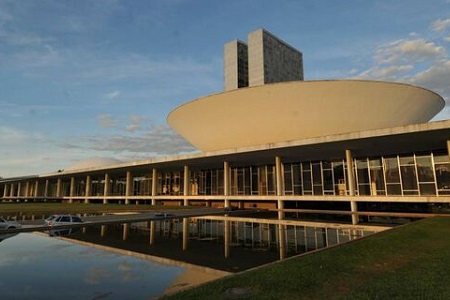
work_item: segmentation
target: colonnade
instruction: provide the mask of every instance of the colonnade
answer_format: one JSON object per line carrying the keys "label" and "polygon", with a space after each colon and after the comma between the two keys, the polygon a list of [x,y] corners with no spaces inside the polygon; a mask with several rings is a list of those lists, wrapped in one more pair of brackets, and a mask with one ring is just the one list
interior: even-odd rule
{"label": "colonnade", "polygon": [[[102,195],[93,195],[92,190],[93,174],[89,173],[75,173],[71,176],[63,172],[57,175],[40,178],[39,177],[8,182],[0,182],[0,188],[3,187],[3,200],[51,199],[72,203],[75,201],[89,203],[94,200],[106,204],[112,201],[124,201],[125,204],[131,204],[131,200],[138,202],[149,200],[152,205],[156,205],[158,201],[179,201],[180,205],[188,206],[191,200],[198,200],[203,197],[196,195],[191,195],[190,182],[190,165],[183,165],[182,168],[183,175],[181,179],[183,189],[182,194],[177,196],[169,195],[162,195],[158,194],[158,168],[151,168],[151,195],[139,196],[134,195],[133,168],[124,169],[125,181],[125,191],[123,195],[111,195],[111,174],[112,170],[105,169],[102,177],[95,177],[104,180]],[[276,194],[269,197],[265,197],[264,201],[274,201],[278,210],[278,219],[284,219],[284,211],[285,197],[283,165],[282,157],[276,156],[274,159],[275,166]],[[345,150],[348,192],[347,196],[351,205],[352,217],[352,224],[358,224],[357,209],[357,202],[352,199],[355,195],[355,176],[353,166],[353,159],[351,150]],[[223,207],[228,208],[231,206],[231,200],[236,201],[236,195],[231,195],[231,167],[229,161],[223,161],[223,195],[218,195],[214,197],[214,201],[223,201]],[[84,191],[79,192],[76,185],[78,178],[84,178],[78,181],[83,181],[84,185]],[[239,206],[243,206],[246,197],[242,197],[243,199],[238,201]],[[63,188],[63,181],[70,184],[70,187]],[[52,194],[50,194],[50,180],[53,180],[52,189]],[[206,206],[210,205],[211,199],[205,199]],[[257,199],[252,201],[258,201],[257,197],[253,199]],[[142,173],[142,165],[140,169]],[[117,174],[117,170],[113,171]]]}

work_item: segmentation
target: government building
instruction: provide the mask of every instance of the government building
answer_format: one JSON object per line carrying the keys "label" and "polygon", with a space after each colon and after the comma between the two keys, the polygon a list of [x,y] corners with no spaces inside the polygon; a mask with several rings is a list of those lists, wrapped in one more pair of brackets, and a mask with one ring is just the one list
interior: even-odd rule
{"label": "government building", "polygon": [[427,212],[435,208],[446,207],[450,202],[450,120],[429,122],[446,104],[441,96],[424,88],[401,83],[360,80],[304,80],[302,53],[262,28],[249,34],[247,43],[235,41],[226,44],[224,48],[224,91],[188,102],[172,110],[166,119],[171,127],[202,152],[123,163],[105,164],[85,162],[55,173],[0,179],[0,195],[2,201],[61,201],[65,202],[184,205],[276,209],[280,213],[302,209],[346,211],[356,225],[365,212],[410,212],[414,211]]}

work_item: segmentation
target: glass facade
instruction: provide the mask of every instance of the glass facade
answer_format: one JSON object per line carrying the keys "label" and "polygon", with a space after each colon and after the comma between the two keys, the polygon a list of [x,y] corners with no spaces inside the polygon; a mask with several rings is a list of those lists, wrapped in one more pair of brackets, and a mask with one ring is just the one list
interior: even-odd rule
{"label": "glass facade", "polygon": [[[450,195],[450,165],[447,154],[428,154],[398,155],[394,156],[361,158],[354,159],[355,189],[356,195],[380,196],[423,196]],[[285,195],[348,195],[347,169],[345,160],[333,160],[331,161],[313,161],[290,163],[284,163],[282,170]],[[231,195],[276,195],[275,164],[261,166],[231,167]],[[223,195],[223,169],[197,171],[191,174],[191,185],[195,184],[195,192],[190,195]]]}
{"label": "glass facade", "polygon": [[[364,196],[450,196],[450,165],[448,156],[446,152],[428,153],[397,155],[378,157],[355,158],[353,162],[355,185],[355,195]],[[282,164],[281,170],[284,195],[301,196],[334,196],[349,195],[347,164],[344,159],[333,160],[286,162]],[[275,164],[253,166],[231,166],[230,171],[230,196],[271,196],[276,195],[276,171]],[[189,175],[188,194],[194,196],[217,196],[224,195],[224,171],[222,167],[216,169],[190,170]],[[57,179],[28,182],[14,183],[2,185],[2,194],[9,196],[25,195],[42,197],[46,193],[46,197],[57,197]],[[184,196],[184,169],[172,171],[157,171],[156,196]],[[105,183],[105,176],[91,176],[90,181],[90,196],[104,196],[105,184],[109,184],[109,196],[126,196],[127,179],[125,173],[118,176],[111,176],[109,182]],[[148,174],[137,174],[131,177],[133,185],[130,189],[130,196],[152,196],[153,179],[150,171]],[[87,177],[77,176],[74,181],[74,197],[85,197],[86,191]],[[61,196],[70,196],[71,184],[70,178],[62,178],[61,183]]]}

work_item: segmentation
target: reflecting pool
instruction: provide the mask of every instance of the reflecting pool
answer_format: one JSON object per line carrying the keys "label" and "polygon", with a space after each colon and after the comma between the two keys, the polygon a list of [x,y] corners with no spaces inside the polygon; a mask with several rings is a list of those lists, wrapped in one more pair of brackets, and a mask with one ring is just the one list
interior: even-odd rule
{"label": "reflecting pool", "polygon": [[[12,234],[0,234],[0,299],[104,299],[155,299],[162,295],[186,288],[233,273],[239,272],[292,256],[338,245],[388,229],[380,226],[357,226],[342,224],[225,216],[209,216],[207,217],[179,218],[123,223],[123,220],[102,225],[88,222],[77,228],[60,229],[43,232]],[[35,225],[24,224],[35,230]],[[42,224],[44,220],[33,220],[37,222]]]}
{"label": "reflecting pool", "polygon": [[160,296],[177,281],[179,277],[185,276],[186,269],[183,267],[167,265],[77,244],[47,236],[41,233],[22,233],[14,236],[5,236],[0,243],[0,295],[1,299],[124,299],[152,299]]}

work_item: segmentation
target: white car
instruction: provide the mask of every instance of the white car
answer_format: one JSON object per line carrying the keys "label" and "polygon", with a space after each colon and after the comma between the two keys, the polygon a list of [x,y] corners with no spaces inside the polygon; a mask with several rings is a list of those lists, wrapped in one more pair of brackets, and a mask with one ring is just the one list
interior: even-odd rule
{"label": "white car", "polygon": [[21,224],[17,222],[13,221],[8,221],[6,220],[2,217],[0,217],[0,230],[13,229],[21,228]]}
{"label": "white car", "polygon": [[83,223],[82,219],[78,216],[74,215],[52,215],[46,219],[45,220],[45,225],[50,226],[67,225]]}

